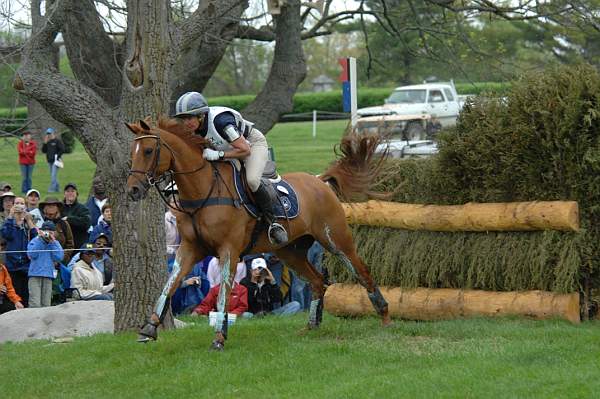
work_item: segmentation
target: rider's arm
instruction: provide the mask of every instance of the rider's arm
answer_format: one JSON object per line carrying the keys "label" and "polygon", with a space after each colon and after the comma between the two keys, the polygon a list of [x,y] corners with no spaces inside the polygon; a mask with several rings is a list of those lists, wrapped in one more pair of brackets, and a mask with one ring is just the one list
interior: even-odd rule
{"label": "rider's arm", "polygon": [[241,159],[245,158],[250,155],[251,151],[248,143],[244,137],[240,136],[240,137],[229,144],[234,148],[231,150],[224,152],[224,158],[236,158]]}
{"label": "rider's arm", "polygon": [[228,141],[232,148],[231,150],[225,151],[224,158],[233,158],[242,159],[247,157],[251,152],[250,146],[237,127],[233,113],[225,112],[216,117],[214,121],[215,126],[220,135]]}

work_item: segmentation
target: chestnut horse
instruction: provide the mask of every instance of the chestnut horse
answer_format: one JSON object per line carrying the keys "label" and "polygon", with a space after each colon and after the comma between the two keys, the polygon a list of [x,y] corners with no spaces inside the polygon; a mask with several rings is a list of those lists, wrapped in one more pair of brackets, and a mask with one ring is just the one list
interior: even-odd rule
{"label": "chestnut horse", "polygon": [[356,136],[341,143],[346,156],[319,178],[306,173],[291,173],[283,176],[295,189],[298,196],[300,213],[296,218],[285,221],[289,237],[289,243],[279,248],[270,243],[264,227],[254,218],[242,207],[233,205],[239,202],[232,176],[232,165],[228,162],[207,162],[202,156],[204,139],[184,132],[177,120],[160,120],[158,127],[151,127],[144,121],[126,126],[136,135],[131,148],[131,170],[127,182],[129,198],[134,201],[142,199],[150,188],[166,176],[171,176],[177,184],[181,207],[176,214],[181,241],[173,268],[149,320],[141,329],[138,341],[143,342],[157,339],[157,328],[168,310],[170,297],[196,263],[209,255],[218,257],[223,277],[217,307],[218,315],[212,349],[223,350],[227,332],[227,313],[229,298],[238,259],[245,253],[274,252],[301,276],[311,283],[313,295],[309,313],[309,328],[317,328],[321,321],[325,288],[322,274],[307,261],[307,252],[315,240],[331,253],[338,257],[368,291],[368,295],[376,311],[382,318],[383,326],[390,323],[387,303],[372,279],[366,266],[357,254],[343,208],[335,192],[324,180],[332,180],[339,194],[349,194],[366,189],[373,176],[375,160],[371,156],[378,141],[374,136]]}

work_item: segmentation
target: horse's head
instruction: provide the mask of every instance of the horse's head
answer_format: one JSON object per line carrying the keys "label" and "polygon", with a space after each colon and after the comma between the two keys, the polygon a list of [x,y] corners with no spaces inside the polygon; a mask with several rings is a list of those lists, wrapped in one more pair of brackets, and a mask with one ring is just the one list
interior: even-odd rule
{"label": "horse's head", "polygon": [[126,125],[136,136],[132,143],[131,154],[131,168],[127,182],[128,194],[131,200],[136,201],[140,200],[144,198],[149,188],[155,184],[157,180],[169,169],[173,155],[171,150],[161,137],[158,129],[152,129],[145,121],[141,120],[137,123],[131,124],[126,123]]}

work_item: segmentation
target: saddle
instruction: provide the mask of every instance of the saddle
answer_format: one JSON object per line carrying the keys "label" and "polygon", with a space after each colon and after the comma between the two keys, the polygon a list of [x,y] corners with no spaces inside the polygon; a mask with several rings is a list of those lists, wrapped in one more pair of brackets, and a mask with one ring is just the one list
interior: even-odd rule
{"label": "saddle", "polygon": [[[299,204],[297,194],[292,185],[281,177],[277,172],[275,162],[268,160],[262,175],[263,179],[268,181],[273,187],[278,196],[278,200],[275,205],[274,216],[279,219],[292,219],[298,216],[299,212]],[[245,177],[245,169],[239,161],[235,160],[226,160],[232,164],[234,183],[237,192],[242,204],[251,216],[257,219],[260,214],[259,210],[250,194]]]}

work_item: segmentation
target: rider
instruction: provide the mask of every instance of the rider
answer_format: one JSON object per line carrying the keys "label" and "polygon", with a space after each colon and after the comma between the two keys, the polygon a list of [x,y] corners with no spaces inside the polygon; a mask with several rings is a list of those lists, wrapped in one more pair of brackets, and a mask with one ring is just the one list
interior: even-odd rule
{"label": "rider", "polygon": [[246,169],[246,178],[249,186],[269,226],[268,235],[271,242],[276,245],[282,245],[288,241],[287,232],[281,224],[275,222],[274,207],[277,196],[273,187],[267,182],[261,179],[262,174],[268,159],[268,145],[265,137],[259,130],[253,127],[253,123],[243,119],[240,113],[227,107],[215,106],[209,107],[205,98],[200,92],[187,92],[180,97],[176,103],[175,117],[182,119],[183,123],[188,130],[207,139],[212,147],[204,149],[203,158],[209,161],[222,160],[226,158],[234,158],[243,161]]}

